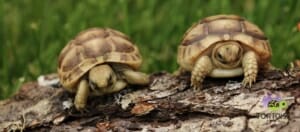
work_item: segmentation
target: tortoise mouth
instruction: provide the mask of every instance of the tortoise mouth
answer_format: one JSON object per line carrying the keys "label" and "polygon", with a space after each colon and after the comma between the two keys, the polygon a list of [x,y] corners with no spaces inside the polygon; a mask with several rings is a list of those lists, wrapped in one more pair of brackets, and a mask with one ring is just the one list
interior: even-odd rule
{"label": "tortoise mouth", "polygon": [[[211,57],[212,57],[212,60],[215,66],[219,68],[231,69],[240,66],[243,56],[243,49],[239,43],[235,41],[224,41],[226,42],[221,42],[217,43],[215,47],[213,49]],[[219,50],[222,46],[222,48],[225,46],[232,46],[236,47],[238,52],[234,55],[235,57],[229,61],[227,61],[223,59],[221,59],[221,57],[219,53]]]}

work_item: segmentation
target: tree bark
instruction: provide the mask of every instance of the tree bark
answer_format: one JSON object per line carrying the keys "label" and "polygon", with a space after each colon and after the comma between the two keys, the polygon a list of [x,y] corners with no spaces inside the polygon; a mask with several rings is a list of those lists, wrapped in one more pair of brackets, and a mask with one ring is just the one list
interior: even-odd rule
{"label": "tree bark", "polygon": [[[28,131],[126,131],[283,131],[300,132],[300,71],[296,69],[289,70],[271,71],[259,73],[256,83],[250,88],[244,88],[241,84],[242,78],[220,79],[205,78],[202,90],[193,90],[190,86],[190,76],[188,73],[177,76],[164,72],[156,73],[151,76],[151,83],[147,86],[129,86],[125,89],[117,93],[98,97],[89,97],[87,107],[85,111],[81,112],[76,111],[73,105],[74,95],[66,91],[57,84],[57,78],[55,74],[43,76],[36,82],[31,82],[24,84],[14,96],[6,100],[0,101],[0,130],[7,131],[15,130]],[[270,106],[274,103],[274,107]]]}

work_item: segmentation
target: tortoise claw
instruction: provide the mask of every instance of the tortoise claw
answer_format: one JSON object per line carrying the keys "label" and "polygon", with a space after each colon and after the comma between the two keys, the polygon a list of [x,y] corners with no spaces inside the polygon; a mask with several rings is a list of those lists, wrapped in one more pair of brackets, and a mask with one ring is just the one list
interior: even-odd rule
{"label": "tortoise claw", "polygon": [[191,86],[195,92],[196,91],[203,89],[202,88],[202,81],[192,80],[191,82]]}
{"label": "tortoise claw", "polygon": [[242,83],[244,87],[250,86],[248,87],[251,88],[252,86],[256,81],[256,75],[248,75],[250,76],[246,76],[243,81]]}

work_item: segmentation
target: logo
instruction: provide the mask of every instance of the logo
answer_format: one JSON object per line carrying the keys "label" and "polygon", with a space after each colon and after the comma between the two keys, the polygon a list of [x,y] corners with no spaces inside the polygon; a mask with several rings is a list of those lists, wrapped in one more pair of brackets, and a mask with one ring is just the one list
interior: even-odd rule
{"label": "logo", "polygon": [[274,97],[271,96],[271,94],[266,95],[268,96],[264,96],[262,102],[264,107],[268,108],[271,111],[276,111],[284,109],[288,107],[287,102],[285,100],[278,96]]}
{"label": "logo", "polygon": [[294,100],[294,97],[287,97],[283,98],[278,96],[272,96],[272,94],[267,94],[267,95],[263,97],[262,102],[263,106],[269,110],[271,112],[265,113],[258,113],[259,118],[263,119],[267,119],[271,121],[274,120],[281,118],[288,118],[288,116],[286,112],[279,111],[279,110],[283,110],[287,108],[288,106],[287,101],[290,100]]}

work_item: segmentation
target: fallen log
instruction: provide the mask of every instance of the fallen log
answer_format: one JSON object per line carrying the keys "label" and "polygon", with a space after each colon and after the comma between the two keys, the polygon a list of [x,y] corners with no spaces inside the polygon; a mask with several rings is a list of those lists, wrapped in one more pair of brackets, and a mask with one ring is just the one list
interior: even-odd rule
{"label": "fallen log", "polygon": [[14,96],[6,100],[0,101],[0,130],[7,131],[19,130],[20,131],[110,131],[279,131],[300,132],[300,71],[295,69],[290,70],[277,70],[260,73],[255,84],[251,88],[247,88],[242,87],[241,82],[242,78],[220,79],[215,79],[209,78],[205,79],[202,90],[194,90],[190,88],[189,73],[178,76],[174,76],[165,72],[156,73],[151,76],[151,83],[147,86],[131,86],[117,93],[99,97],[89,97],[86,111],[82,112],[76,111],[73,105],[74,94],[69,93],[62,88],[58,83],[56,74],[41,76],[38,82],[31,82],[24,84]]}

